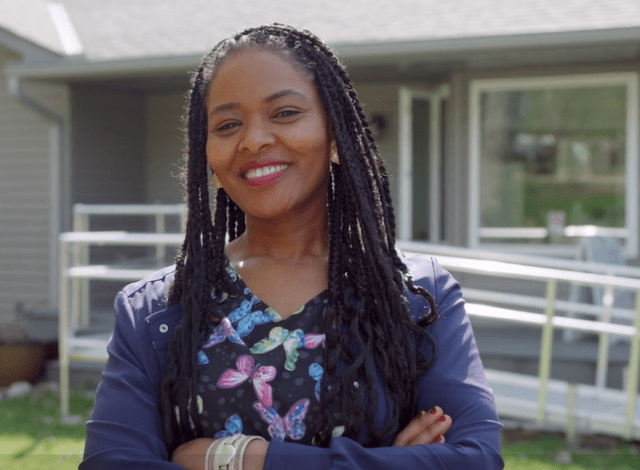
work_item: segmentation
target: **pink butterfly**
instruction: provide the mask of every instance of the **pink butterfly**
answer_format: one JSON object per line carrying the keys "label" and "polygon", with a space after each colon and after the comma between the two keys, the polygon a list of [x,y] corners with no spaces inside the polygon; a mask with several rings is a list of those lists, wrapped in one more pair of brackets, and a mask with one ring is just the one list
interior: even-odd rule
{"label": "pink butterfly", "polygon": [[238,386],[248,380],[252,383],[256,394],[261,403],[267,407],[271,407],[273,403],[273,394],[272,387],[267,383],[275,378],[277,372],[275,366],[262,366],[258,365],[254,367],[254,359],[249,355],[244,354],[238,357],[236,364],[237,370],[230,368],[223,372],[218,381],[217,385],[222,388],[232,388]]}
{"label": "pink butterfly", "polygon": [[252,406],[258,411],[262,419],[269,424],[268,431],[273,440],[283,441],[287,435],[293,440],[301,440],[306,431],[304,420],[309,407],[309,399],[305,398],[295,402],[283,418],[273,408],[265,407],[261,402],[255,401]]}

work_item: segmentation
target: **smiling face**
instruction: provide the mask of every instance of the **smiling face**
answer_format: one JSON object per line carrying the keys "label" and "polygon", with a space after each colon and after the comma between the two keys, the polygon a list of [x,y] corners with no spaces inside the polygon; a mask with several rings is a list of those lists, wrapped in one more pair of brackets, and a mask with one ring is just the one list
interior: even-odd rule
{"label": "smiling face", "polygon": [[290,215],[312,208],[326,210],[326,192],[329,176],[329,136],[325,111],[314,85],[300,67],[267,50],[251,49],[236,52],[224,59],[209,87],[207,98],[208,129],[206,151],[208,163],[229,196],[250,217],[269,219]]}

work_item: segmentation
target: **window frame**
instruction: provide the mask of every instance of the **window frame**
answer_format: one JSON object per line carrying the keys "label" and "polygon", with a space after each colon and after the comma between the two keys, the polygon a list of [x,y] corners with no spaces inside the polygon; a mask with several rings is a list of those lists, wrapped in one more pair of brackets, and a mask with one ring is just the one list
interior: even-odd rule
{"label": "window frame", "polygon": [[487,92],[531,91],[532,90],[586,88],[608,86],[624,86],[626,90],[625,155],[625,226],[626,234],[623,253],[626,258],[634,258],[638,256],[638,212],[640,208],[638,203],[639,145],[639,112],[640,108],[639,87],[639,74],[635,72],[611,72],[609,73],[579,74],[514,78],[476,79],[470,81],[469,90],[469,180],[468,208],[468,239],[470,248],[494,249],[514,251],[519,253],[575,257],[577,253],[577,245],[530,244],[516,243],[489,243],[480,241],[481,217],[480,207],[481,121],[481,94]]}

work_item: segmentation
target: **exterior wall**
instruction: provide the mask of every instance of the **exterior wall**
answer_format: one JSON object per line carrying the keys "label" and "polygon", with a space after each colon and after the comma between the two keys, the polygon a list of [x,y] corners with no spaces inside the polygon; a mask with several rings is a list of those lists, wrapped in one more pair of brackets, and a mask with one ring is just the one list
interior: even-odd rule
{"label": "exterior wall", "polygon": [[83,85],[72,87],[71,104],[71,136],[72,153],[71,170],[72,192],[71,199],[72,203],[146,203],[145,132],[144,94],[141,92]]}
{"label": "exterior wall", "polygon": [[182,163],[183,150],[185,145],[182,118],[186,104],[185,93],[181,92],[176,93],[148,94],[145,100],[146,130],[146,162],[145,160],[147,178],[146,183],[146,201],[172,204],[182,202],[181,184],[178,177]]}
{"label": "exterior wall", "polygon": [[[17,320],[16,312],[22,308],[27,311],[50,311],[55,308],[57,264],[55,251],[58,222],[55,210],[57,205],[52,199],[51,173],[56,174],[56,168],[50,168],[60,149],[54,124],[9,93],[5,75],[0,75],[0,284],[0,323]],[[26,93],[40,103],[62,117],[66,114],[66,89],[63,85],[27,84],[23,88]],[[0,47],[0,71],[8,61],[15,61],[20,58],[6,49]]]}

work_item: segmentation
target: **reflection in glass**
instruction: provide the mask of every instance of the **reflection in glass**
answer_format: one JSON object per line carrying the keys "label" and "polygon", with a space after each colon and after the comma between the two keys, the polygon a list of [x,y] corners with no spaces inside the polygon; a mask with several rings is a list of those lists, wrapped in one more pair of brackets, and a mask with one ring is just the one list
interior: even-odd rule
{"label": "reflection in glass", "polygon": [[626,89],[623,85],[614,87],[567,88],[521,91],[503,91],[483,92],[481,96],[481,202],[481,228],[531,227],[542,228],[547,227],[547,213],[552,210],[565,212],[567,225],[594,225],[602,227],[625,227],[625,145]]}

